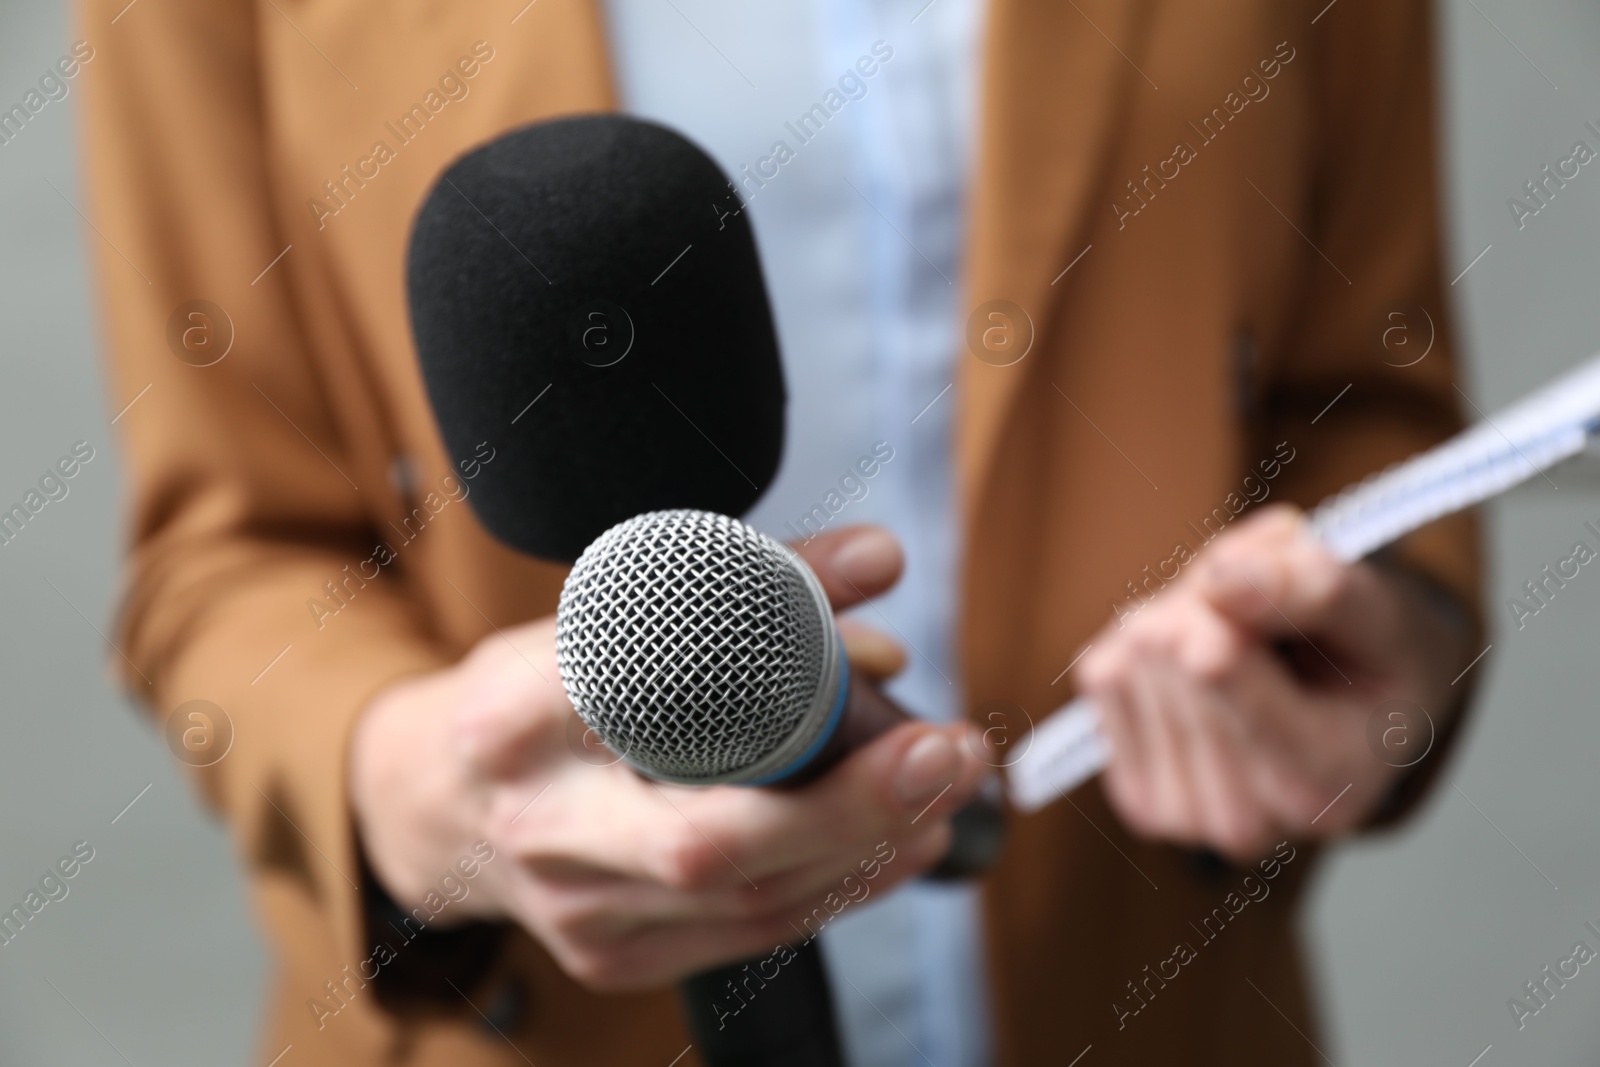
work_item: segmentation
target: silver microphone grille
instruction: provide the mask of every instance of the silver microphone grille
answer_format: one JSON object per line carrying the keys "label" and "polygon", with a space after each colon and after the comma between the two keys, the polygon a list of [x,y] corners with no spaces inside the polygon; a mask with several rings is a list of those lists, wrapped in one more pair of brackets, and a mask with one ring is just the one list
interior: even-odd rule
{"label": "silver microphone grille", "polygon": [[809,568],[780,543],[733,518],[707,512],[676,510],[646,513],[616,525],[593,542],[577,560],[564,585],[557,614],[557,655],[564,688],[581,718],[610,747],[647,775],[670,781],[701,784],[758,781],[786,768],[820,736],[840,685],[837,641],[825,594]]}

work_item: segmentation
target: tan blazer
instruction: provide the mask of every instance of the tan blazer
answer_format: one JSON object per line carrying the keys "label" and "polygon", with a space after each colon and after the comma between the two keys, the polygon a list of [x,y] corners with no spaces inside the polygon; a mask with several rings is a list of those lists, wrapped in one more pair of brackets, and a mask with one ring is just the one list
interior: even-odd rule
{"label": "tan blazer", "polygon": [[[453,156],[519,123],[616,104],[596,0],[466,2],[325,0],[82,0],[77,32],[95,51],[84,67],[87,213],[111,371],[110,404],[120,417],[132,501],[129,581],[120,633],[127,681],[161,717],[191,698],[220,705],[237,731],[230,753],[198,778],[233,833],[276,957],[261,1062],[293,1046],[281,1064],[667,1064],[686,1047],[672,992],[600,998],[576,986],[526,936],[512,933],[487,974],[453,970],[447,953],[398,946],[415,985],[409,1000],[360,983],[376,947],[357,890],[363,875],[345,796],[346,737],[368,697],[395,678],[448,665],[485,634],[553,611],[562,571],[511,554],[437,491],[448,470],[416,371],[401,286],[407,223],[426,186]],[[1430,32],[1422,0],[1302,0],[990,0],[965,308],[1004,299],[1027,311],[1035,341],[1021,362],[1001,367],[962,352],[956,393],[964,544],[960,648],[967,706],[1009,701],[1040,717],[1070,696],[1074,653],[1130,594],[1254,495],[1306,503],[1445,436],[1458,423],[1438,246]],[[1005,855],[985,886],[991,1007],[1003,1065],[1066,1062],[1092,1044],[1087,1064],[1314,1062],[1314,1031],[1292,920],[1313,851],[1303,846],[1255,888],[1183,851],[1132,839],[1092,784],[1035,816],[1014,819]],[[1468,603],[1476,601],[1473,530],[1453,521],[1408,542],[1407,557]],[[363,586],[347,581],[383,540],[396,556]],[[195,299],[223,308],[209,335],[186,315]],[[1413,348],[1383,347],[1383,330],[1409,322]],[[1269,481],[1244,479],[1291,452]]]}

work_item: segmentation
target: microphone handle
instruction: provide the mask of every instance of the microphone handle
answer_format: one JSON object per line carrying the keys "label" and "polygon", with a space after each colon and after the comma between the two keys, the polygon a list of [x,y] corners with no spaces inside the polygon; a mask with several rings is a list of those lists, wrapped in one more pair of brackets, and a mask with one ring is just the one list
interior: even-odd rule
{"label": "microphone handle", "polygon": [[[851,674],[845,715],[832,737],[813,762],[785,783],[803,784],[824,773],[850,752],[870,742],[890,729],[913,719],[910,714],[875,685]],[[1004,816],[1001,806],[991,797],[981,794],[956,812],[952,819],[952,842],[947,854],[923,876],[934,881],[952,881],[978,876],[991,865],[1004,840]]]}
{"label": "microphone handle", "polygon": [[819,940],[814,938],[786,949],[793,957],[782,963],[777,953],[734,962],[692,975],[679,984],[680,1001],[694,1044],[705,1067],[845,1067]]}
{"label": "microphone handle", "polygon": [[911,715],[878,687],[852,671],[847,678],[848,688],[844,713],[829,740],[808,764],[783,780],[780,787],[804,785],[825,774],[851,752],[869,743],[893,728],[912,719]]}
{"label": "microphone handle", "polygon": [[[819,940],[815,937],[789,949],[795,956],[775,969],[774,955],[732,962],[691,976],[680,984],[680,996],[692,1036],[706,1067],[843,1067],[844,1062]],[[809,764],[774,788],[796,787],[817,779],[849,753],[913,717],[877,687],[851,673],[845,715],[827,744]],[[935,880],[954,880],[977,876],[991,864],[1003,840],[1003,814],[997,802],[980,795],[952,816],[953,841],[945,857],[923,877]]]}

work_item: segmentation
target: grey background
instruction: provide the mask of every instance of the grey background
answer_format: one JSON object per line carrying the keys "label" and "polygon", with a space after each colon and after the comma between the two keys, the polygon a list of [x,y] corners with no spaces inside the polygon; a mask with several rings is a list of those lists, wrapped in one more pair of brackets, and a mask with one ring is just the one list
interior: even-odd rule
{"label": "grey background", "polygon": [[[0,498],[9,507],[75,440],[88,439],[98,455],[0,557],[0,903],[10,907],[79,839],[91,842],[96,856],[12,943],[0,948],[0,1060],[8,1064],[244,1064],[254,1049],[266,963],[226,837],[205,813],[157,734],[109,684],[104,640],[115,598],[123,496],[110,417],[129,398],[105,396],[85,269],[86,232],[70,201],[83,204],[75,166],[76,93],[47,107],[0,155]],[[1600,1062],[1600,968],[1587,968],[1519,1033],[1505,1002],[1543,967],[1567,955],[1589,919],[1600,926],[1600,857],[1592,818],[1600,798],[1600,717],[1593,708],[1600,663],[1593,650],[1600,581],[1587,570],[1520,631],[1505,604],[1544,565],[1565,555],[1586,519],[1600,520],[1600,482],[1569,471],[1490,508],[1492,641],[1476,714],[1452,770],[1419,817],[1398,834],[1344,847],[1324,870],[1305,917],[1331,1064],[1559,1064]],[[1462,388],[1488,411],[1600,348],[1600,167],[1590,166],[1519,232],[1504,201],[1582,138],[1600,148],[1584,121],[1600,122],[1600,7],[1574,0],[1445,0],[1440,28],[1447,104],[1448,274],[1453,277],[1490,246],[1452,290],[1468,360]],[[69,44],[64,5],[39,1],[0,8],[0,101],[18,100]],[[1281,1028],[1286,1046],[1304,1041],[1263,1001],[1261,1025]]]}

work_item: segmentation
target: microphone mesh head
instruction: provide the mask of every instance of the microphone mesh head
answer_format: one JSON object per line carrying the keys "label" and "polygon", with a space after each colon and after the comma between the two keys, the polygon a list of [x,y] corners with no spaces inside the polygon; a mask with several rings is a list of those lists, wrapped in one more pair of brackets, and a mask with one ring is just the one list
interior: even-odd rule
{"label": "microphone mesh head", "polygon": [[690,783],[749,781],[777,769],[822,728],[821,717],[832,705],[834,633],[826,599],[815,577],[785,546],[731,517],[700,511],[678,510],[646,513],[612,527],[581,553],[564,585],[557,614],[557,659],[565,688],[579,715],[610,747],[651,777]]}

